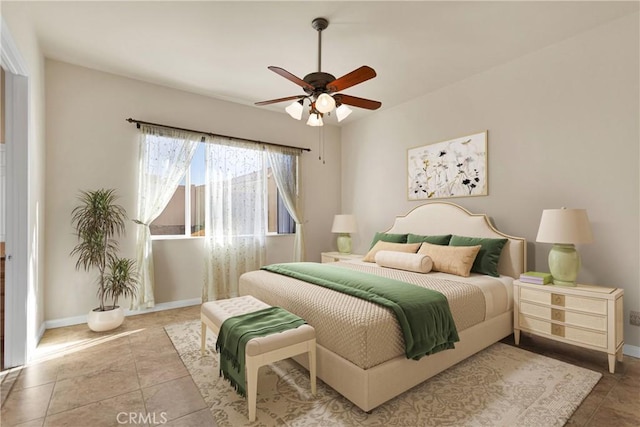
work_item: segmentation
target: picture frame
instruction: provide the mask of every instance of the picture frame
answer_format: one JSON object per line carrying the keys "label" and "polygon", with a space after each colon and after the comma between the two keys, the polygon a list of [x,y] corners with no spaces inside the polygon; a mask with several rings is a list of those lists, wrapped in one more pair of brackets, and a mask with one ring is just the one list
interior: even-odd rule
{"label": "picture frame", "polygon": [[488,195],[487,150],[488,130],[444,141],[407,149],[407,178],[408,187],[407,195],[409,201],[418,200],[463,197],[484,196]]}

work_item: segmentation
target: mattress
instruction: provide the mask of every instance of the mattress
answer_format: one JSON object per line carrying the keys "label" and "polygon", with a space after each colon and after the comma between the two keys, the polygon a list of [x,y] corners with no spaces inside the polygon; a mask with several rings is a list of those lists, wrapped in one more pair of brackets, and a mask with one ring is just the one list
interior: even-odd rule
{"label": "mattress", "polygon": [[[368,369],[404,354],[404,342],[399,325],[393,312],[389,309],[367,301],[282,275],[261,270],[246,273],[240,277],[240,295],[252,295],[268,304],[282,307],[303,318],[316,329],[316,339],[319,344],[363,369]],[[440,273],[423,274],[381,267],[376,264],[357,261],[343,261],[332,264],[340,268],[349,268],[406,282],[441,292],[447,297],[457,329],[461,331],[511,309],[511,278],[476,275],[466,278]]]}

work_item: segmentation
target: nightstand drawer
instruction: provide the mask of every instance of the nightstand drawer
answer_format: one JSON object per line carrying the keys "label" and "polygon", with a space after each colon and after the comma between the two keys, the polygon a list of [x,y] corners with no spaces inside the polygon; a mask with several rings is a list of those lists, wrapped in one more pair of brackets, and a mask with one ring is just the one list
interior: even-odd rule
{"label": "nightstand drawer", "polygon": [[599,315],[595,314],[581,313],[534,304],[522,301],[520,305],[520,313],[564,323],[572,326],[576,326],[594,329],[599,331],[606,332],[607,328],[607,320],[606,316]]}
{"label": "nightstand drawer", "polygon": [[351,254],[353,253],[348,254],[337,252],[321,252],[321,263],[329,263],[342,261],[353,260],[358,260],[363,258],[363,255],[355,254]]}
{"label": "nightstand drawer", "polygon": [[603,299],[590,298],[539,290],[527,288],[520,288],[520,299],[524,301],[530,301],[548,305],[553,305],[577,310],[605,315],[607,314],[607,301]]}
{"label": "nightstand drawer", "polygon": [[519,320],[519,325],[522,330],[527,330],[533,332],[562,338],[582,344],[603,348],[607,348],[607,336],[605,332],[600,332],[571,327],[566,325],[557,324],[534,318],[521,314]]}
{"label": "nightstand drawer", "polygon": [[608,354],[609,372],[615,373],[616,360],[621,362],[624,342],[623,335],[623,289],[579,284],[574,287],[565,287],[554,285],[538,285],[514,280],[514,339],[517,346],[519,344],[521,331],[525,331],[533,335],[540,335],[553,340],[605,352]]}
{"label": "nightstand drawer", "polygon": [[341,260],[337,258],[332,256],[328,256],[323,254],[322,256],[321,254],[321,262],[324,263],[330,263],[339,261]]}

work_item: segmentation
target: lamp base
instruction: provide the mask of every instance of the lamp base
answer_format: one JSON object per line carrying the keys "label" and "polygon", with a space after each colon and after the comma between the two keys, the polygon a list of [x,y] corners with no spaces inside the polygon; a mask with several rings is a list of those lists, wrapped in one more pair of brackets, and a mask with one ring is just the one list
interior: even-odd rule
{"label": "lamp base", "polygon": [[554,244],[549,253],[549,266],[550,272],[553,278],[553,284],[561,286],[576,287],[576,281],[581,264],[580,257],[573,244]]}
{"label": "lamp base", "polygon": [[350,235],[347,233],[341,233],[337,238],[337,242],[338,252],[342,254],[351,254],[352,248],[352,244]]}

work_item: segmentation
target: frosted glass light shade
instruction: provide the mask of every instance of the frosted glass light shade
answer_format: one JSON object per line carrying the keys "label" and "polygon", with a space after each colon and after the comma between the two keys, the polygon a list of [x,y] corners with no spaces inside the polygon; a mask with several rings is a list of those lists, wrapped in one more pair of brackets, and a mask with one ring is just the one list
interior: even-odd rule
{"label": "frosted glass light shade", "polygon": [[318,114],[314,113],[310,114],[309,118],[306,124],[310,126],[315,126],[313,127],[319,126],[323,126],[323,122],[321,116]]}
{"label": "frosted glass light shade", "polygon": [[340,122],[353,112],[352,111],[352,110],[344,104],[341,104],[336,110],[336,115],[338,122]]}
{"label": "frosted glass light shade", "polygon": [[335,101],[333,97],[325,93],[320,94],[315,102],[315,108],[321,113],[327,113],[331,111],[335,108]]}
{"label": "frosted glass light shade", "polygon": [[285,109],[286,112],[293,118],[297,120],[301,120],[303,111],[304,110],[303,105],[303,101],[301,100],[299,101],[295,101],[287,107]]}

